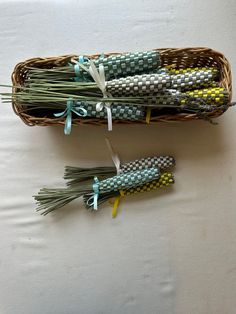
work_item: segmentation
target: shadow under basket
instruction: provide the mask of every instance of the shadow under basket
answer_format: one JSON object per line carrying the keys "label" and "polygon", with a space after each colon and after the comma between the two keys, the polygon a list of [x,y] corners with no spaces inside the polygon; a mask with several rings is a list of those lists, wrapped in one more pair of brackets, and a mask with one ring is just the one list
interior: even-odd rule
{"label": "shadow under basket", "polygon": [[[192,48],[168,48],[154,49],[160,52],[161,66],[173,66],[177,69],[192,67],[216,67],[219,71],[219,78],[218,82],[220,86],[226,89],[229,94],[229,103],[223,108],[216,108],[216,110],[210,113],[206,113],[206,116],[210,119],[218,117],[226,111],[230,106],[232,95],[232,81],[230,65],[228,61],[222,53],[213,50],[209,48],[199,47]],[[14,86],[24,86],[24,82],[27,75],[27,67],[49,68],[66,65],[73,59],[79,57],[76,55],[66,55],[66,56],[38,58],[33,58],[17,64],[12,74],[12,82]],[[31,113],[25,110],[25,106],[16,102],[13,97],[12,105],[15,112],[28,126],[41,125],[39,126],[61,125],[65,125],[65,118],[54,118],[47,116],[47,112],[41,112],[38,116],[37,112]],[[195,113],[187,113],[183,112],[179,113],[172,113],[160,111],[158,114],[152,114],[149,123],[180,121],[188,121],[201,119],[204,118]],[[73,125],[89,124],[90,125],[107,125],[107,119],[92,118],[83,118],[73,117]],[[113,120],[113,124],[147,124],[146,119],[137,121],[119,120]],[[98,55],[87,55],[88,58],[97,58],[100,56]],[[13,94],[19,92],[17,88],[13,87]],[[110,55],[118,53],[107,53],[106,56]]]}

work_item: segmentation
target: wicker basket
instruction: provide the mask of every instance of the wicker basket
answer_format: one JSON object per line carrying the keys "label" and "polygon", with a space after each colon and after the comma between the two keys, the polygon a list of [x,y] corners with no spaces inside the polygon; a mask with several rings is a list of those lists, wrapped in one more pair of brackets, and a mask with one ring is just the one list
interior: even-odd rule
{"label": "wicker basket", "polygon": [[[213,50],[209,48],[199,47],[192,48],[169,48],[155,49],[160,52],[162,66],[173,65],[177,68],[196,67],[214,66],[218,68],[220,73],[220,85],[226,89],[229,93],[229,102],[228,107],[222,108],[208,114],[209,118],[216,118],[226,111],[230,105],[232,94],[232,81],[230,65],[228,61],[222,53]],[[77,55],[66,55],[66,56],[43,58],[33,58],[17,64],[12,75],[12,81],[14,86],[24,85],[24,81],[27,73],[27,67],[32,66],[36,67],[47,68],[66,65],[73,58],[77,58]],[[29,126],[39,125],[43,126],[56,125],[64,125],[65,118],[60,118],[38,117],[31,115],[24,110],[24,106],[20,105],[13,101],[13,108],[16,114]],[[194,113],[180,113],[176,114],[168,114],[155,116],[151,116],[150,123],[174,121],[187,121],[201,119],[201,117]],[[73,118],[73,125],[87,124],[94,125],[98,125],[107,124],[107,120],[95,118]],[[145,120],[132,122],[133,121],[114,120],[114,123],[125,124],[145,124],[147,120]],[[89,58],[96,58],[100,55],[90,55]],[[17,93],[17,88],[13,88],[13,93]]]}

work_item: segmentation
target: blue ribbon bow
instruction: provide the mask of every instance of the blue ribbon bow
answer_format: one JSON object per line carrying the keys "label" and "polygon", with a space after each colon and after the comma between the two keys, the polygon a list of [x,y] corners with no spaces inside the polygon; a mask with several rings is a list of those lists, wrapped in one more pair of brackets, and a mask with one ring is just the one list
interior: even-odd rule
{"label": "blue ribbon bow", "polygon": [[99,189],[99,181],[97,177],[94,177],[93,192],[94,192],[92,196],[87,200],[87,205],[89,206],[93,205],[93,209],[96,210],[98,209],[98,205]]}
{"label": "blue ribbon bow", "polygon": [[79,60],[77,62],[74,66],[75,76],[76,74],[75,81],[80,82],[80,81],[84,81],[84,79],[83,75],[81,76],[80,68],[80,64],[82,64],[87,61],[88,61],[88,58],[87,58],[83,56],[79,56]]}
{"label": "blue ribbon bow", "polygon": [[94,177],[93,192],[94,190],[93,200],[93,204],[94,210],[97,210],[98,209],[98,205],[99,189],[99,181],[97,177]]}
{"label": "blue ribbon bow", "polygon": [[66,117],[65,125],[64,129],[64,133],[65,135],[69,135],[71,133],[72,123],[72,114],[73,112],[77,115],[81,117],[83,117],[87,116],[87,110],[81,106],[78,106],[74,105],[74,101],[71,98],[67,100],[67,107],[64,111],[59,113],[55,113],[54,116],[58,118],[61,117]]}
{"label": "blue ribbon bow", "polygon": [[[77,82],[86,81],[86,79],[84,77],[83,73],[81,73],[80,68],[80,64],[83,64],[84,62],[88,62],[89,59],[88,58],[83,56],[84,55],[81,55],[76,63],[75,65],[74,63],[74,70],[76,77],[73,79]],[[103,52],[99,57],[99,59],[103,59],[105,56]]]}

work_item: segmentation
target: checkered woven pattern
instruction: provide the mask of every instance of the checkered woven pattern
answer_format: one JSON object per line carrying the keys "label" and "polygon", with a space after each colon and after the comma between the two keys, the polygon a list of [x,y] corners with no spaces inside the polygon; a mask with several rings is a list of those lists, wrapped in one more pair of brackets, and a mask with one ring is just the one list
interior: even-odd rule
{"label": "checkered woven pattern", "polygon": [[[138,106],[133,106],[125,104],[113,103],[111,106],[112,118],[114,119],[127,120],[140,120],[144,118],[144,107]],[[100,111],[96,111],[96,106],[92,104],[84,103],[80,103],[79,106],[80,106],[87,110],[87,116],[85,117],[107,118],[107,112],[105,107]]]}
{"label": "checkered woven pattern", "polygon": [[183,104],[180,108],[181,112],[182,110],[186,110],[191,112],[195,112],[200,114],[201,113],[209,113],[214,111],[218,107],[211,105],[209,105],[195,101],[190,101],[184,105]]}
{"label": "checkered woven pattern", "polygon": [[[99,64],[103,64],[105,72],[105,77],[107,81],[112,79],[126,76],[131,75],[146,73],[157,70],[160,66],[160,56],[159,52],[155,51],[146,51],[142,52],[138,52],[121,54],[113,55],[106,57],[101,55],[98,59],[93,59],[94,64],[98,69]],[[81,68],[81,77],[90,79],[90,75]],[[84,66],[89,66],[88,62],[84,62]]]}
{"label": "checkered woven pattern", "polygon": [[168,68],[164,67],[163,67],[153,70],[146,71],[145,74],[155,74],[153,73],[158,74],[168,74],[169,72]]}
{"label": "checkered woven pattern", "polygon": [[148,95],[155,94],[168,88],[171,88],[171,80],[170,76],[164,73],[160,74],[153,73],[155,74],[147,74],[131,76],[123,78],[111,80],[112,81],[107,81],[106,90],[110,93],[115,97],[130,96],[144,95]]}
{"label": "checkered woven pattern", "polygon": [[174,178],[172,173],[163,173],[160,177],[159,179],[146,183],[143,185],[136,187],[124,190],[122,190],[125,196],[126,195],[136,194],[139,193],[146,192],[158,189],[159,188],[166,187],[172,184],[174,184]]}
{"label": "checkered woven pattern", "polygon": [[94,60],[95,65],[97,66],[102,63],[104,67],[106,78],[106,80],[110,80],[111,78],[115,78],[142,73],[159,68],[160,66],[160,56],[159,52],[155,51],[145,51],[143,52],[129,53],[110,56],[108,57],[104,57]]}
{"label": "checkered woven pattern", "polygon": [[215,75],[218,75],[218,69],[214,67],[197,67],[191,68],[177,69],[170,67],[168,68],[167,68],[169,72],[169,74],[183,74],[192,72],[205,71],[211,70],[211,71],[215,73]]}
{"label": "checkered woven pattern", "polygon": [[[196,98],[196,100],[204,101],[204,103],[208,105],[219,106],[226,104],[229,102],[229,93],[223,88],[220,87],[216,88],[212,88],[204,89],[189,91],[186,92],[186,95]],[[181,100],[181,104],[186,104],[186,102],[187,100],[182,99],[184,100]]]}
{"label": "checkered woven pattern", "polygon": [[100,181],[99,188],[100,192],[118,191],[119,190],[126,189],[144,184],[145,183],[159,178],[159,169],[157,168],[150,168],[148,169],[140,170],[122,174],[117,175],[113,177]]}
{"label": "checkered woven pattern", "polygon": [[174,166],[175,164],[175,159],[171,156],[156,156],[154,157],[150,157],[139,159],[136,160],[131,162],[122,164],[120,168],[121,172],[124,173],[145,169],[157,167],[161,169],[166,169]]}
{"label": "checkered woven pattern", "polygon": [[177,90],[171,89],[172,90],[167,90],[163,92],[161,92],[149,99],[147,102],[148,105],[156,107],[157,106],[162,107],[162,106],[164,107],[168,105],[171,106],[178,105],[179,101],[179,97],[180,98],[182,94],[181,92]]}
{"label": "checkered woven pattern", "polygon": [[218,74],[218,70],[215,68],[197,68],[193,69],[187,69],[173,70],[173,69],[166,73],[154,73],[139,75],[130,76],[118,79],[115,79],[107,82],[106,90],[116,97],[142,95],[154,95],[158,93],[163,93],[162,97],[159,96],[159,101],[162,105],[173,103],[173,92],[171,95],[164,93],[166,89],[169,89],[181,91],[186,91],[192,89],[196,89],[202,87],[211,86],[217,84],[214,81]]}
{"label": "checkered woven pattern", "polygon": [[214,80],[217,76],[219,71],[215,68],[200,68],[196,70],[191,69],[181,70],[171,70],[171,88],[183,91],[192,89],[196,89],[202,87],[208,87]]}
{"label": "checkered woven pattern", "polygon": [[188,91],[182,92],[175,90],[167,91],[154,96],[146,103],[155,107],[175,106],[181,105],[182,109],[186,108],[193,109],[199,109],[207,112],[211,112],[216,106],[220,106],[225,105],[229,102],[229,95],[227,91],[223,88],[219,87],[211,87],[211,88]]}

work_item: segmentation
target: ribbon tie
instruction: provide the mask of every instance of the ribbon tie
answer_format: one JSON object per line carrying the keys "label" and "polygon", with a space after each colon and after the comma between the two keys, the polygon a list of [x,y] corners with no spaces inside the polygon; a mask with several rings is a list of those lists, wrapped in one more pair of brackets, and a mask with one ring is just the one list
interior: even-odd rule
{"label": "ribbon tie", "polygon": [[89,206],[93,205],[93,209],[96,210],[98,209],[98,205],[99,189],[99,181],[97,177],[94,177],[93,192],[94,192],[92,196],[87,200],[87,205]]}
{"label": "ribbon tie", "polygon": [[[81,67],[91,75],[95,82],[97,84],[103,95],[103,98],[107,98],[111,96],[111,94],[106,91],[106,86],[105,73],[103,64],[99,64],[99,68],[97,69],[93,61],[92,60],[88,60],[89,66],[89,68],[88,68],[82,64],[80,64],[80,68]],[[107,112],[108,126],[108,130],[111,131],[112,129],[112,121],[111,104],[109,103],[104,102],[100,102],[96,104],[96,111],[100,111],[105,107]]]}
{"label": "ribbon tie", "polygon": [[116,168],[116,171],[118,175],[121,172],[120,165],[121,164],[118,154],[115,152],[113,147],[111,143],[108,138],[105,138],[106,143],[111,155],[112,160]]}
{"label": "ribbon tie", "polygon": [[87,58],[83,56],[79,56],[79,59],[74,66],[74,69],[76,77],[73,79],[78,82],[83,81],[84,81],[83,75],[80,71],[80,65],[89,60]]}
{"label": "ribbon tie", "polygon": [[117,210],[121,200],[124,196],[125,195],[123,191],[121,191],[123,190],[119,191],[120,195],[116,197],[113,204],[112,213],[112,218],[116,218],[117,214]]}
{"label": "ribbon tie", "polygon": [[99,181],[97,177],[94,177],[93,192],[94,190],[93,200],[93,204],[94,210],[97,210],[98,209],[98,205],[99,189]]}
{"label": "ribbon tie", "polygon": [[64,129],[64,133],[65,135],[69,135],[71,133],[72,121],[72,112],[79,116],[84,117],[87,115],[87,110],[81,106],[78,106],[74,105],[74,102],[71,98],[67,100],[67,105],[66,109],[62,112],[58,113],[55,113],[54,116],[58,118],[61,117],[66,117],[65,125]]}
{"label": "ribbon tie", "polygon": [[[117,175],[118,174],[121,172],[120,166],[121,164],[118,154],[114,151],[114,149],[108,138],[105,138],[106,143],[111,155],[112,160],[116,168]],[[112,218],[115,218],[117,215],[118,206],[119,206],[121,199],[124,195],[124,192],[122,191],[120,191],[120,195],[115,198],[113,205],[112,214]]]}

